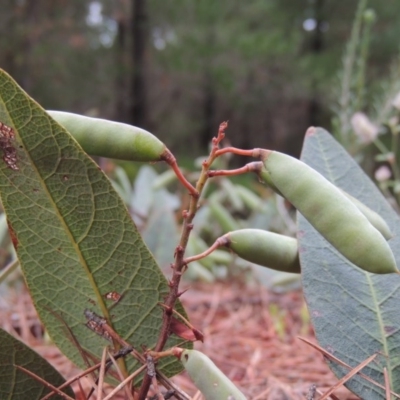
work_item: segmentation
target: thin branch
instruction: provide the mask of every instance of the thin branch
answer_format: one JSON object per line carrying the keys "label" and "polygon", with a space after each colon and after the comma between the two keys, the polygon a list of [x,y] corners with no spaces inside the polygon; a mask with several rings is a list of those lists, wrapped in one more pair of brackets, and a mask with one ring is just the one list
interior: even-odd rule
{"label": "thin branch", "polygon": [[[352,367],[347,364],[330,353],[318,345],[312,342],[305,338],[299,337],[297,338],[299,339],[306,343],[320,352],[326,357],[336,362],[340,365],[352,371]],[[385,386],[373,380],[373,379],[366,375],[360,372],[359,375],[361,377],[380,388],[384,390],[385,390]],[[400,395],[395,393],[396,392],[391,391],[391,394],[397,398],[400,399]]]}
{"label": "thin branch", "polygon": [[102,400],[108,400],[112,399],[114,395],[120,391],[125,386],[137,376],[146,369],[146,365],[143,365],[137,370],[129,376],[122,382],[111,392]]}
{"label": "thin branch", "polygon": [[323,395],[319,400],[323,400],[327,399],[330,395],[332,393],[338,388],[343,385],[366,366],[367,365],[376,358],[377,354],[377,353],[369,357],[354,368],[346,375],[342,378]]}
{"label": "thin branch", "polygon": [[243,174],[251,172],[259,172],[263,167],[263,163],[260,161],[256,162],[253,162],[249,163],[242,167],[237,169],[227,170],[211,170],[207,172],[208,177],[223,176],[234,176]]}
{"label": "thin branch", "polygon": [[[184,255],[189,238],[190,233],[193,227],[192,223],[198,208],[198,201],[208,177],[207,171],[217,156],[216,153],[219,149],[219,145],[225,136],[225,130],[228,125],[227,121],[220,124],[217,136],[212,139],[212,146],[209,157],[203,162],[201,172],[197,182],[195,190],[190,190],[192,195],[189,204],[189,209],[184,214],[184,220],[180,240],[175,252],[175,258],[173,268],[173,275],[170,282],[170,291],[165,302],[165,310],[163,316],[163,321],[159,337],[154,350],[158,352],[162,351],[170,335],[170,326],[173,313],[171,311],[174,307],[176,302],[179,297],[179,285],[186,264],[184,262]],[[145,400],[151,383],[151,378],[146,374],[144,377],[138,396],[139,400]],[[189,189],[189,186],[182,182]]]}
{"label": "thin branch", "polygon": [[245,150],[233,147],[226,147],[216,151],[215,155],[217,157],[223,154],[229,153],[238,155],[256,158],[260,158],[265,151],[264,149],[258,148],[247,150]]}
{"label": "thin branch", "polygon": [[101,400],[104,382],[104,379],[106,367],[106,362],[107,348],[106,346],[103,350],[102,358],[101,360],[101,364],[98,382],[98,386],[97,399],[95,400]]}
{"label": "thin branch", "polygon": [[42,378],[38,376],[32,372],[19,365],[14,365],[16,368],[22,371],[36,380],[48,388],[54,391],[62,397],[67,400],[73,400],[73,398],[72,398],[66,394],[56,387],[52,385],[48,382]]}
{"label": "thin branch", "polygon": [[385,386],[385,390],[386,400],[391,400],[391,394],[390,396],[391,391],[390,386],[390,380],[388,374],[387,369],[385,366],[383,370],[384,374]]}
{"label": "thin branch", "polygon": [[19,260],[17,259],[11,262],[3,269],[2,270],[0,274],[0,283],[2,283],[12,272],[16,270],[19,264]]}
{"label": "thin branch", "polygon": [[220,239],[224,237],[221,237],[216,240],[213,245],[203,252],[199,254],[186,258],[183,261],[183,263],[187,265],[188,264],[190,263],[204,258],[220,247],[226,245]]}
{"label": "thin branch", "polygon": [[[124,381],[124,377],[115,359],[111,353],[109,353],[108,352],[109,358],[117,371],[118,374],[122,383],[123,379]],[[125,395],[128,400],[134,400],[133,396],[131,392],[127,386],[124,386]]]}
{"label": "thin branch", "polygon": [[[65,382],[57,388],[60,390],[70,385],[81,378],[89,374],[90,374],[101,367],[101,363],[97,363],[97,364],[93,366],[78,374],[74,377]],[[115,354],[114,353],[114,358],[117,359],[121,357],[125,357],[126,355],[130,353],[131,347],[129,348],[124,348],[120,350]],[[57,392],[53,391],[52,392],[48,394],[40,400],[47,400],[53,396]]]}
{"label": "thin branch", "polygon": [[161,157],[168,165],[172,168],[180,182],[189,190],[190,195],[194,197],[194,198],[198,198],[199,194],[199,192],[193,186],[185,177],[179,167],[177,163],[176,159],[170,151],[169,149],[165,149],[165,150]]}

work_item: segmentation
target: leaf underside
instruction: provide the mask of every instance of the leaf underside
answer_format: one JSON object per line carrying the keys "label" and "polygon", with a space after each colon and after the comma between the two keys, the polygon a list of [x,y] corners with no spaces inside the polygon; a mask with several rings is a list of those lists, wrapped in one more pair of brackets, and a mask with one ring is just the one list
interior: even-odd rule
{"label": "leaf underside", "polygon": [[[4,72],[0,70],[0,121],[13,129],[15,136],[4,145],[4,138],[0,143],[4,155],[0,162],[0,191],[11,234],[32,298],[41,319],[53,340],[64,353],[81,368],[85,367],[81,354],[71,337],[70,329],[84,351],[100,359],[103,347],[112,343],[85,327],[84,309],[89,309],[105,318],[119,335],[140,351],[142,347],[151,348],[155,345],[162,322],[162,310],[158,303],[162,302],[169,289],[166,281],[152,255],[143,242],[125,206],[108,179],[99,168],[83,151],[74,139],[59,125]],[[161,370],[170,377],[182,369],[180,363],[171,358],[165,361]],[[117,304],[105,298],[108,292],[115,292],[123,297]],[[138,366],[132,358],[127,358],[128,370],[132,371]],[[181,344],[182,340],[172,336],[166,346]],[[16,161],[6,159],[7,154],[13,155]],[[176,308],[185,315],[180,302]]]}
{"label": "leaf underside", "polygon": [[[61,375],[43,358],[20,341],[16,339],[0,328],[0,398],[4,400],[10,399],[23,400],[33,400],[40,399],[51,391],[41,383],[25,373],[24,371],[18,370],[15,366],[20,366],[32,372],[56,387],[62,385],[65,381]],[[73,391],[69,387],[63,390],[70,397],[74,398]],[[61,395],[54,395],[51,399],[58,400],[62,399]]]}
{"label": "leaf underside", "polygon": [[[393,392],[400,393],[400,276],[395,274],[381,275],[367,273],[356,267],[336,251],[305,219],[301,214],[297,212],[298,222],[298,235],[304,293],[319,344],[344,362],[354,367],[376,352],[380,353],[375,361],[361,371],[384,386],[383,368],[387,367]],[[365,174],[358,165],[334,139],[330,134],[321,128],[317,128],[314,134],[306,137],[304,142],[301,159],[336,185],[361,201],[384,218],[395,235],[389,242],[398,265],[400,265],[400,219],[373,183]],[[385,399],[384,391],[366,380],[356,375],[345,385],[362,399]],[[339,379],[350,371],[330,361],[330,367]]]}

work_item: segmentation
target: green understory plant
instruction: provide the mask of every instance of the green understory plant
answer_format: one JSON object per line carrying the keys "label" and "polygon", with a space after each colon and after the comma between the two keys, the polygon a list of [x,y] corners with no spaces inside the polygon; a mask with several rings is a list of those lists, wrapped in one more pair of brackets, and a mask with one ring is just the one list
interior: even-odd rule
{"label": "green understory plant", "polygon": [[[397,350],[400,344],[398,309],[400,293],[400,278],[397,265],[400,259],[400,229],[399,218],[373,184],[341,146],[322,128],[310,128],[305,138],[301,161],[283,154],[263,149],[245,150],[221,146],[228,124],[222,123],[193,186],[180,170],[174,157],[164,144],[148,132],[132,127],[70,114],[45,111],[25,93],[4,71],[0,71],[0,144],[2,155],[0,170],[0,193],[12,241],[34,304],[49,335],[62,352],[81,368],[91,368],[97,387],[97,398],[109,399],[119,390],[118,381],[124,381],[127,399],[134,393],[141,400],[147,398],[151,386],[158,398],[163,397],[161,386],[178,399],[189,399],[188,395],[171,383],[170,377],[185,369],[207,400],[244,399],[243,393],[204,355],[192,349],[194,340],[208,340],[191,324],[179,300],[182,293],[181,280],[195,262],[205,259],[220,247],[226,247],[245,260],[267,267],[301,273],[303,288],[318,341],[328,354],[330,366],[339,379],[373,355],[374,359],[345,384],[362,399],[385,399],[385,369],[393,396],[400,392],[400,366]],[[183,202],[181,233],[175,245],[169,280],[165,278],[134,223],[124,202],[102,171],[85,153],[146,162],[167,161],[190,198]],[[193,255],[186,254],[207,183],[214,177],[226,177],[255,172],[258,178],[297,207],[297,240],[246,226],[246,230],[222,207],[218,192],[207,197],[209,209],[223,231],[211,246]],[[0,360],[0,396],[14,399],[75,398],[70,386],[42,359],[43,369],[31,367],[39,364],[38,357],[2,332],[5,339],[0,342],[0,352],[9,356]],[[228,153],[253,157],[258,160],[236,170],[212,169],[213,162]],[[102,397],[101,389],[104,379],[116,386],[115,391]],[[16,348],[33,362],[22,364],[12,355]],[[224,182],[225,191],[231,196],[231,203],[239,207],[239,197],[234,199],[232,186]],[[379,231],[371,222],[365,207],[379,220]],[[151,235],[169,235],[168,224],[158,231],[153,230]],[[352,197],[363,203],[364,212],[353,202]]]}
{"label": "green understory plant", "polygon": [[399,210],[400,198],[399,136],[400,128],[400,59],[398,53],[394,58],[385,78],[379,81],[368,79],[368,58],[371,39],[371,29],[377,17],[373,10],[367,8],[367,0],[359,0],[358,7],[354,21],[351,37],[345,50],[339,84],[334,86],[340,88],[340,92],[336,94],[337,98],[336,104],[333,108],[334,116],[332,121],[333,133],[352,156],[363,165],[369,174],[374,177],[380,188],[392,205]]}

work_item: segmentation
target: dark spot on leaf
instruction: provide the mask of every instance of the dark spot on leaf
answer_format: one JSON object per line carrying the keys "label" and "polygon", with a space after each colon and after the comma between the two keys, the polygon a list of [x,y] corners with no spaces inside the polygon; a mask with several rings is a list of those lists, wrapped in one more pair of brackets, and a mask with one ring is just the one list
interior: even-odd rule
{"label": "dark spot on leaf", "polygon": [[111,300],[115,302],[119,302],[121,299],[122,297],[123,296],[115,291],[113,291],[106,293],[104,296],[106,299]]}
{"label": "dark spot on leaf", "polygon": [[7,220],[8,227],[9,229],[9,233],[13,244],[16,251],[18,248],[18,243],[19,245],[18,239],[14,230],[10,222]]}
{"label": "dark spot on leaf", "polygon": [[312,312],[312,316],[315,317],[320,317],[321,315],[321,313],[319,311],[315,310],[313,311]]}
{"label": "dark spot on leaf", "polygon": [[88,300],[92,305],[96,305],[96,302],[92,299],[89,298]]}
{"label": "dark spot on leaf", "polygon": [[392,333],[396,331],[397,328],[393,326],[385,326],[384,328],[385,332],[387,335],[391,335]]}
{"label": "dark spot on leaf", "polygon": [[34,193],[38,193],[39,191],[39,189],[35,188],[33,190]]}
{"label": "dark spot on leaf", "polygon": [[57,251],[60,252],[62,252],[60,251],[62,250],[60,246],[58,249],[57,247]]}
{"label": "dark spot on leaf", "polygon": [[300,229],[297,233],[298,238],[303,238],[305,235],[305,231],[301,230]]}

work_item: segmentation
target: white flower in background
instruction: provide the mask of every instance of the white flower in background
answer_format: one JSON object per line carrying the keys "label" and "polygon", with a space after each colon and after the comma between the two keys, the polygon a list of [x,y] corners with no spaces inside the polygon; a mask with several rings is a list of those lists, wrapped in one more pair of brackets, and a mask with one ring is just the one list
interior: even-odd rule
{"label": "white flower in background", "polygon": [[375,172],[375,179],[380,182],[383,182],[388,180],[391,176],[391,171],[386,165],[379,167]]}
{"label": "white flower in background", "polygon": [[400,91],[394,98],[392,102],[392,105],[399,110],[400,110]]}
{"label": "white flower in background", "polygon": [[360,112],[356,112],[351,119],[351,124],[354,131],[356,135],[363,143],[367,144],[373,142],[376,138],[378,134],[379,130],[378,126],[372,123],[369,119],[364,113]]}

